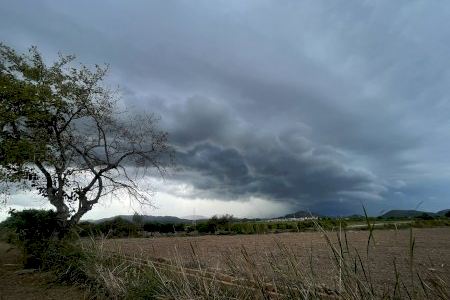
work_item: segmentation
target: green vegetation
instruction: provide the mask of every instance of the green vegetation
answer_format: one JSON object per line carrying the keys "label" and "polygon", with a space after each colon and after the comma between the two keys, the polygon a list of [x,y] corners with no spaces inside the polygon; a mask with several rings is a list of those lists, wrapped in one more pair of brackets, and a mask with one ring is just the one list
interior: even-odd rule
{"label": "green vegetation", "polygon": [[9,231],[8,238],[8,242],[14,243],[20,247],[24,254],[24,265],[27,267],[37,268],[42,267],[43,262],[43,258],[53,243],[52,239],[57,220],[56,214],[54,211],[36,210],[29,210],[17,211],[13,210],[9,212],[10,216],[7,220],[2,223],[2,228]]}
{"label": "green vegetation", "polygon": [[[303,229],[320,231],[324,236],[333,259],[330,268],[336,272],[333,289],[323,287],[312,269],[304,268],[300,262],[306,258],[297,256],[285,245],[279,244],[272,254],[268,253],[257,258],[249,255],[246,249],[242,247],[241,256],[229,256],[228,264],[231,271],[226,278],[241,278],[232,285],[218,274],[199,269],[193,270],[192,266],[202,266],[201,258],[192,247],[192,257],[195,261],[187,266],[180,257],[175,257],[172,264],[149,261],[146,257],[126,256],[103,247],[103,240],[88,239],[81,243],[73,235],[63,240],[54,238],[53,225],[57,222],[55,211],[26,210],[21,212],[11,211],[8,219],[1,224],[2,230],[10,233],[10,241],[20,246],[24,252],[26,259],[25,264],[53,272],[59,282],[81,285],[91,293],[92,298],[127,299],[256,299],[321,299],[328,296],[346,299],[449,299],[448,286],[438,275],[432,272],[418,273],[414,261],[415,240],[411,230],[409,253],[410,268],[409,273],[398,272],[394,259],[393,271],[395,275],[391,283],[382,288],[375,286],[371,276],[372,268],[370,255],[376,233],[370,220],[366,220],[371,232],[367,242],[367,258],[362,258],[360,253],[353,251],[346,238],[345,224],[340,220],[327,219],[316,221],[294,222],[238,222],[230,216],[214,217],[201,224],[210,232],[219,233],[228,231],[239,233],[260,233]],[[168,224],[143,223],[135,217],[135,223],[118,218],[98,224],[86,223],[80,224],[80,232],[97,232],[106,236],[135,236],[140,228],[151,230],[174,232],[182,229],[181,225],[172,225],[171,231]],[[432,219],[420,219],[415,221],[416,226],[450,225],[450,219],[446,218]],[[343,230],[343,236],[330,233],[326,228],[332,229],[340,225]],[[266,268],[261,268],[261,259]]]}
{"label": "green vegetation", "polygon": [[[107,73],[107,67],[96,66],[91,68],[74,63],[75,56],[61,56],[52,65],[47,65],[36,47],[30,48],[28,53],[21,54],[0,42],[0,179],[35,191],[55,207],[57,222],[54,228],[58,238],[63,238],[80,219],[86,213],[101,200],[103,194],[117,195],[122,191],[140,203],[149,203],[151,194],[123,167],[132,164],[144,171],[150,168],[155,168],[162,172],[171,161],[170,157],[172,153],[168,141],[168,134],[159,130],[156,125],[157,121],[153,115],[126,116],[117,106],[117,93],[104,86],[103,81]],[[2,188],[6,189],[12,185],[2,184]]]}
{"label": "green vegetation", "polygon": [[371,218],[367,218],[361,217],[348,219],[322,218],[315,220],[293,221],[285,220],[269,221],[239,220],[230,215],[214,216],[207,220],[198,222],[195,224],[148,222],[134,221],[129,221],[118,217],[98,223],[82,222],[77,226],[79,235],[83,237],[92,236],[105,236],[113,238],[134,237],[143,237],[156,234],[169,235],[184,235],[207,234],[225,235],[232,234],[262,234],[290,232],[313,231],[317,229],[317,225],[326,230],[348,229],[349,230],[365,230],[369,229],[368,223],[371,227],[379,229],[396,229],[413,227],[417,228],[447,226],[450,226],[450,219],[446,217],[431,217],[427,215],[421,215],[414,219],[406,221],[403,219],[397,220],[393,219]]}
{"label": "green vegetation", "polygon": [[[145,222],[139,217],[134,217],[129,220],[117,217],[97,223],[81,221],[71,232],[81,237],[96,237],[101,236],[111,238],[144,237],[151,235],[184,235],[207,234],[225,235],[232,234],[262,234],[290,232],[313,231],[317,229],[317,225],[326,230],[348,229],[353,230],[368,230],[367,220],[376,229],[396,229],[413,227],[420,228],[429,227],[450,226],[450,217],[431,217],[427,215],[421,215],[410,221],[374,218],[359,218],[345,219],[323,218],[316,220],[294,221],[284,220],[270,221],[239,220],[230,215],[214,216],[207,220],[195,224],[149,222]],[[24,247],[39,247],[38,242],[27,245],[28,241],[46,241],[54,236],[57,219],[56,213],[52,211],[32,210],[25,210],[21,212],[11,211],[9,218],[1,224],[3,228],[14,228],[14,235],[9,230],[7,240],[12,243],[16,239],[22,242]]]}
{"label": "green vegetation", "polygon": [[103,236],[119,238],[126,237],[140,237],[145,236],[149,233],[154,234],[187,234],[191,235],[196,234],[216,234],[220,235],[233,234],[260,234],[290,232],[296,232],[310,230],[315,230],[316,223],[328,230],[339,228],[345,228],[347,224],[344,220],[326,218],[316,221],[309,220],[303,221],[279,221],[275,222],[263,221],[244,221],[235,219],[230,215],[214,216],[208,220],[199,222],[195,224],[147,222],[142,223],[130,221],[118,217],[98,223],[82,222],[77,225],[78,232],[81,237],[94,236]]}

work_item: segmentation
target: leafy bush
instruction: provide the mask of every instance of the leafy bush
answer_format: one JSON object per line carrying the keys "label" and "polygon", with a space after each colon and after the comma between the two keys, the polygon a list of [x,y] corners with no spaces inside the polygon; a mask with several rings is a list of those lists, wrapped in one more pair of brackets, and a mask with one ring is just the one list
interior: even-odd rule
{"label": "leafy bush", "polygon": [[16,237],[15,242],[22,248],[24,255],[24,263],[26,267],[38,268],[42,266],[43,257],[48,249],[52,239],[57,240],[54,236],[54,229],[58,227],[58,223],[55,212],[51,210],[42,210],[31,209],[27,210],[19,211],[12,210],[9,212],[10,216],[2,223],[3,227],[8,229],[15,233]]}
{"label": "leafy bush", "polygon": [[[329,230],[340,227],[342,228],[346,228],[347,224],[347,223],[345,220],[335,219],[326,218],[328,219],[323,219],[319,220],[318,224],[324,229]],[[369,222],[372,222],[373,220],[368,219]]]}
{"label": "leafy bush", "polygon": [[88,281],[88,277],[83,270],[82,264],[86,261],[87,255],[83,250],[80,245],[72,240],[65,240],[61,241],[57,240],[50,240],[45,252],[42,253],[42,260],[41,269],[48,271],[52,271],[56,276],[57,281],[63,283],[85,283]]}
{"label": "leafy bush", "polygon": [[315,227],[315,223],[312,221],[308,220],[306,221],[302,221],[297,223],[297,227],[300,231],[301,230],[311,229]]}
{"label": "leafy bush", "polygon": [[216,215],[212,217],[205,222],[202,222],[197,225],[197,229],[199,233],[215,233],[219,231],[224,232],[228,232],[232,231],[231,228],[233,219],[232,215],[225,214],[227,215],[220,216],[220,217]]}
{"label": "leafy bush", "polygon": [[126,220],[119,217],[117,217],[112,220],[105,221],[96,225],[94,231],[100,232],[104,235],[107,235],[111,237],[134,237],[138,235],[138,226],[132,222]]}
{"label": "leafy bush", "polygon": [[149,222],[148,222],[143,225],[143,230],[147,232],[159,232],[161,223]]}
{"label": "leafy bush", "polygon": [[77,232],[80,237],[84,237],[97,236],[101,234],[101,232],[98,225],[97,225],[93,223],[84,221],[85,222],[80,222],[76,227]]}
{"label": "leafy bush", "polygon": [[421,214],[421,215],[417,217],[417,219],[426,220],[433,220],[434,218],[434,217],[426,213],[425,213]]}
{"label": "leafy bush", "polygon": [[201,222],[197,224],[196,228],[199,233],[215,233],[217,229],[216,225],[213,223],[205,222]]}
{"label": "leafy bush", "polygon": [[143,225],[143,230],[147,232],[171,233],[180,232],[184,232],[185,230],[185,224],[163,223],[152,222],[148,222]]}

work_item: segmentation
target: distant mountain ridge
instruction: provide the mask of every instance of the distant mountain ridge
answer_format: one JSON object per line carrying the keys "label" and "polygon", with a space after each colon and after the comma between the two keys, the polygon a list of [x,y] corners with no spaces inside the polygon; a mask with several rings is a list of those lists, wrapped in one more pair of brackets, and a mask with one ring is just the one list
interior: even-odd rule
{"label": "distant mountain ridge", "polygon": [[299,218],[314,217],[320,217],[322,216],[313,212],[303,211],[305,210],[301,210],[293,213],[287,214],[285,216],[281,217],[279,217],[280,219],[285,218]]}
{"label": "distant mountain ridge", "polygon": [[182,219],[193,220],[204,220],[209,219],[208,217],[200,215],[188,215],[190,216],[186,216],[182,217]]}
{"label": "distant mountain ridge", "polygon": [[[188,216],[181,218],[173,216],[162,216],[142,215],[142,222],[169,223],[178,224],[185,223],[190,223],[195,220],[197,221],[202,220],[207,220],[208,218],[204,216],[196,215]],[[418,217],[424,214],[435,217],[438,216],[444,216],[448,212],[450,212],[450,209],[446,209],[436,212],[431,212],[416,210],[391,210],[379,216],[385,218],[411,218]],[[304,218],[313,216],[314,217],[326,217],[326,216],[312,212],[301,210],[296,212],[285,215],[274,219]],[[117,215],[117,216],[95,220],[84,220],[92,223],[100,223],[106,221],[110,221],[114,219],[119,217],[128,221],[132,221],[134,215]],[[350,217],[364,217],[359,215],[351,215]],[[238,217],[236,220],[240,220]]]}
{"label": "distant mountain ridge", "polygon": [[[141,219],[142,217],[142,222],[147,223],[145,222],[166,223],[172,223],[176,224],[185,223],[189,223],[193,220],[180,218],[173,216],[160,216],[144,215],[140,215]],[[89,222],[95,223],[99,223],[107,221],[111,221],[116,218],[121,218],[128,221],[132,221],[133,217],[133,215],[117,215],[117,216],[95,220],[86,220]]]}
{"label": "distant mountain ridge", "polygon": [[450,212],[450,209],[446,209],[444,210],[438,211],[436,214],[440,216],[444,216],[446,213]]}
{"label": "distant mountain ridge", "polygon": [[436,213],[426,211],[414,210],[391,210],[380,216],[380,217],[387,218],[400,218],[417,217],[426,214],[430,216],[438,216],[440,212]]}
{"label": "distant mountain ridge", "polygon": [[[436,212],[423,211],[417,210],[391,210],[379,216],[383,218],[409,218],[418,217],[424,214],[434,217],[443,216],[450,211],[450,209],[446,209]],[[294,213],[291,213],[279,218],[281,219],[286,218],[303,218],[312,216],[315,217],[326,217],[326,216],[312,212],[301,210]],[[349,218],[359,218],[365,216],[355,214],[353,215],[347,217]]]}

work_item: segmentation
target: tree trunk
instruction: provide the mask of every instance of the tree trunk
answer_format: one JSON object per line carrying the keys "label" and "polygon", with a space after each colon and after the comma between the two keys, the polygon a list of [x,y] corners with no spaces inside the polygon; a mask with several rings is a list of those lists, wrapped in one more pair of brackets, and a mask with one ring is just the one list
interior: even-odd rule
{"label": "tree trunk", "polygon": [[56,207],[56,211],[57,217],[56,215],[58,225],[54,232],[55,233],[55,237],[59,239],[63,239],[67,234],[70,230],[71,228],[69,221],[68,221],[70,217],[69,209],[65,203],[64,204],[64,199],[54,199],[56,200],[54,206]]}

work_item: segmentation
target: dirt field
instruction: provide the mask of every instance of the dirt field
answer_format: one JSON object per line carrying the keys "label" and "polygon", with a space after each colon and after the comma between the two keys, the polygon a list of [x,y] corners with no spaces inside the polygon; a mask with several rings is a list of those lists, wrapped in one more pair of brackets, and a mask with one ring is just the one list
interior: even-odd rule
{"label": "dirt field", "polygon": [[22,270],[21,255],[18,250],[9,244],[0,242],[0,300],[45,299],[53,299],[57,300],[64,299],[88,299],[88,295],[79,289],[75,287],[58,285],[49,283],[52,279],[50,274],[38,272],[29,272],[29,270]]}
{"label": "dirt field", "polygon": [[[194,256],[198,257],[202,267],[217,269],[225,273],[230,272],[230,260],[238,263],[243,261],[243,248],[259,267],[263,267],[273,258],[283,258],[291,251],[302,263],[302,268],[307,272],[315,272],[319,281],[329,286],[335,284],[339,273],[332,262],[330,247],[327,244],[323,234],[316,232],[291,233],[256,235],[213,236],[185,237],[167,237],[106,240],[104,245],[110,250],[147,257],[162,258],[172,260],[179,256],[187,266],[196,266]],[[370,248],[369,257],[369,263],[374,281],[378,286],[391,285],[395,278],[394,265],[394,259],[400,274],[406,278],[410,275],[410,234],[409,230],[380,230],[374,232],[374,242]],[[415,240],[413,258],[415,264],[414,269],[424,275],[424,272],[438,274],[448,285],[450,276],[450,228],[430,228],[428,229],[413,229],[413,236]],[[367,261],[366,249],[369,231],[349,231],[347,235],[349,251],[354,254],[358,251],[363,259]],[[334,244],[337,245],[337,233],[330,233]],[[341,238],[345,240],[344,233]]]}

